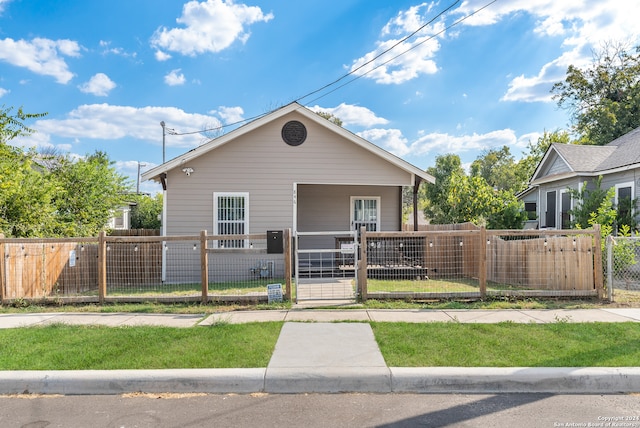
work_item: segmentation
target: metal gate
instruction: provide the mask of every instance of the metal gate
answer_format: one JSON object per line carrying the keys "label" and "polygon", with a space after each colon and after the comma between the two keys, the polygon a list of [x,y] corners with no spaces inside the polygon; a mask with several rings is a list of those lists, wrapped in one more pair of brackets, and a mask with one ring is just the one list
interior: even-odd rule
{"label": "metal gate", "polygon": [[324,300],[351,300],[355,301],[357,284],[358,248],[357,235],[356,231],[308,232],[295,231],[295,302],[301,301]]}

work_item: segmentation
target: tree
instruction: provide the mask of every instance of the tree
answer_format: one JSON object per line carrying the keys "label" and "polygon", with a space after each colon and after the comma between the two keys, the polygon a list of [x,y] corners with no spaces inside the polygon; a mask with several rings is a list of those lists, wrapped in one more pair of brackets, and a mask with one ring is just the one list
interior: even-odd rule
{"label": "tree", "polygon": [[343,121],[339,118],[331,113],[320,111],[319,111],[315,113],[322,117],[337,125],[341,127],[343,126]]}
{"label": "tree", "polygon": [[521,229],[527,219],[523,203],[517,200],[511,192],[503,190],[497,190],[487,183],[483,177],[477,176],[466,177],[466,175],[457,173],[452,176],[450,191],[447,198],[447,212],[450,218],[448,222],[454,223],[471,222],[477,225],[484,225],[490,229]]}
{"label": "tree", "polygon": [[66,158],[52,172],[53,179],[58,183],[60,190],[54,201],[57,217],[57,222],[54,233],[59,236],[94,236],[105,227],[114,210],[122,206],[126,201],[126,193],[132,187],[123,176],[116,172],[106,154],[97,150],[95,153],[77,161]]}
{"label": "tree", "polygon": [[162,213],[163,203],[163,195],[159,193],[153,197],[146,195],[135,195],[134,199],[136,204],[131,211],[131,227],[134,229],[159,229],[161,226],[161,221],[159,217]]}
{"label": "tree", "polygon": [[32,159],[34,152],[24,154],[21,150],[0,142],[0,232],[8,237],[37,237],[50,235],[55,216],[55,208],[52,203],[54,196],[58,189],[54,182],[50,181],[47,172],[35,165]]}
{"label": "tree", "polygon": [[13,107],[6,107],[3,105],[0,109],[0,144],[5,144],[16,137],[21,136],[29,135],[35,131],[24,124],[26,120],[43,117],[48,113],[25,113],[21,106],[15,114],[12,115]]}
{"label": "tree", "polygon": [[25,113],[20,107],[15,114],[12,107],[7,108],[3,106],[0,110],[0,232],[10,237],[93,236],[105,227],[113,211],[122,205],[127,189],[131,187],[121,175],[116,172],[105,153],[98,152],[83,159],[75,161],[52,150],[39,154],[32,150],[24,151],[7,143],[18,136],[27,136],[36,131],[25,125],[25,121],[45,116],[46,113],[35,114]]}
{"label": "tree", "polygon": [[486,150],[471,164],[470,171],[470,175],[474,177],[478,176],[484,178],[489,185],[498,190],[508,190],[516,192],[524,189],[525,184],[521,183],[516,174],[516,164],[514,156],[511,155],[509,147],[503,146],[502,148]]}
{"label": "tree", "polygon": [[609,44],[596,54],[590,67],[583,69],[570,65],[564,82],[557,82],[552,89],[553,97],[560,107],[571,109],[573,129],[578,136],[580,144],[604,145],[640,126],[640,45],[630,51],[620,44]]}
{"label": "tree", "polygon": [[570,137],[568,132],[559,130],[549,132],[545,130],[542,136],[538,138],[537,143],[529,142],[525,153],[523,157],[515,166],[515,178],[521,185],[521,189],[515,192],[524,190],[529,181],[532,177],[537,167],[552,143],[558,143],[567,144],[571,143]]}
{"label": "tree", "polygon": [[568,189],[572,197],[576,202],[575,207],[570,212],[572,219],[572,227],[580,229],[597,223],[610,228],[610,233],[616,234],[624,230],[633,231],[637,229],[637,223],[635,219],[636,214],[633,208],[637,201],[633,201],[629,198],[623,198],[618,201],[618,207],[614,206],[615,190],[613,187],[606,190],[601,187],[602,177],[600,175],[591,187],[586,181],[579,189]]}
{"label": "tree", "polygon": [[428,167],[427,172],[435,178],[435,184],[429,184],[422,186],[424,189],[424,195],[427,200],[426,205],[424,209],[425,217],[429,219],[434,223],[449,223],[450,221],[447,210],[447,199],[451,184],[451,179],[454,174],[464,174],[459,156],[454,154],[437,155],[435,167]]}

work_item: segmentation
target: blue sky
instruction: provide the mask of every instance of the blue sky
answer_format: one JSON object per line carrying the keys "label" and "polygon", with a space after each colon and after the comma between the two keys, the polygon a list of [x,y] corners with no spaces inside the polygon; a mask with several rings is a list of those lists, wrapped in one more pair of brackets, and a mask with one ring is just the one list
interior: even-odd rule
{"label": "blue sky", "polygon": [[[330,112],[342,119],[346,128],[421,168],[433,166],[438,155],[456,152],[467,165],[483,151],[507,145],[516,157],[545,130],[568,129],[569,113],[558,108],[548,92],[553,84],[563,79],[568,65],[587,66],[594,52],[608,42],[622,42],[634,47],[639,42],[637,20],[640,15],[640,2],[620,0],[478,0],[429,2],[365,0],[286,1],[236,0],[90,0],[0,0],[0,105],[22,107],[28,112],[48,112],[47,117],[28,123],[39,132],[13,142],[28,147],[51,147],[80,157],[98,150],[106,151],[120,172],[135,180],[139,161],[144,170],[162,163],[162,122],[182,135],[166,135],[167,161],[208,140],[198,131],[255,117],[294,100],[311,108]],[[351,72],[355,73],[314,95],[299,99]],[[140,182],[141,191],[158,191],[157,184]],[[388,53],[368,62],[396,44]],[[401,41],[423,26],[414,36]]]}

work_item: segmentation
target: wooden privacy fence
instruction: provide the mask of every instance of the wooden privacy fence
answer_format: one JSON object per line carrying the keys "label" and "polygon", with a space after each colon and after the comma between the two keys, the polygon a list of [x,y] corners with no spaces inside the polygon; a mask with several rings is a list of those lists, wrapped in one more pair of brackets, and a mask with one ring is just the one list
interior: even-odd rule
{"label": "wooden privacy fence", "polygon": [[428,230],[412,232],[373,232],[361,231],[361,250],[358,288],[363,299],[374,298],[439,298],[503,296],[604,296],[600,230],[599,225],[590,230],[489,230],[468,225],[451,228],[443,226]]}
{"label": "wooden privacy fence", "polygon": [[[204,230],[199,235],[179,236],[107,236],[102,232],[99,237],[83,238],[11,239],[0,237],[0,303],[21,299],[46,301],[56,299],[80,302],[102,302],[106,300],[133,301],[161,299],[186,301],[199,300],[267,300],[267,282],[282,282],[284,298],[290,297],[291,275],[290,257],[283,256],[290,253],[290,232],[284,231],[281,249],[273,254],[267,247],[268,234],[226,235],[208,235]],[[238,248],[224,248],[220,243],[232,242],[240,243]]]}
{"label": "wooden privacy fence", "polygon": [[[207,235],[206,231],[190,236],[101,236],[90,238],[43,239],[0,239],[0,302],[5,303],[20,299],[64,300],[89,302],[158,300],[177,301],[222,301],[267,300],[267,284],[282,283],[284,298],[291,298],[292,256],[290,231],[285,229],[280,250],[275,253],[269,249],[269,233],[241,235]],[[582,230],[488,230],[465,224],[414,232],[360,232],[357,293],[362,299],[467,298],[483,298],[489,296],[595,296],[604,297],[600,229]],[[346,268],[337,259],[335,268]]]}

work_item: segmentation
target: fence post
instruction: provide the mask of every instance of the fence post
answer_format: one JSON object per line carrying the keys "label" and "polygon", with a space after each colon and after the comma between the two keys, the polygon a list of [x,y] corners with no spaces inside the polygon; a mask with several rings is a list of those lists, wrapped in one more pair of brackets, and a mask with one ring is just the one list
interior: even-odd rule
{"label": "fence post", "polygon": [[106,233],[105,231],[100,231],[98,238],[98,283],[99,301],[102,305],[106,296],[107,286],[107,256]]}
{"label": "fence post", "polygon": [[208,275],[208,248],[207,231],[203,229],[200,233],[200,244],[201,252],[200,250],[201,262],[201,277],[202,299],[202,303],[207,303],[208,299],[208,284],[209,280]]}
{"label": "fence post", "polygon": [[4,242],[1,242],[4,238],[4,234],[0,233],[0,301],[0,305],[3,305],[5,300],[5,288],[6,284],[5,263],[5,246]]}
{"label": "fence post", "polygon": [[284,229],[284,246],[283,250],[284,254],[284,269],[285,291],[284,295],[286,299],[290,301],[292,296],[291,289],[292,265],[291,238],[291,228]]}
{"label": "fence post", "polygon": [[357,266],[358,272],[358,282],[357,287],[360,292],[361,300],[362,302],[366,302],[368,297],[367,294],[368,293],[367,286],[367,248],[366,227],[362,226],[360,230],[360,250],[359,265]]}
{"label": "fence post", "polygon": [[606,240],[607,260],[607,293],[609,302],[613,302],[613,240],[612,236],[608,236]]}
{"label": "fence post", "polygon": [[486,299],[487,271],[487,253],[487,235],[485,226],[482,226],[480,230],[480,248],[479,271],[479,285],[480,295],[481,299]]}
{"label": "fence post", "polygon": [[602,245],[601,227],[598,223],[593,226],[594,232],[594,281],[597,293],[599,299],[604,299],[603,274]]}

